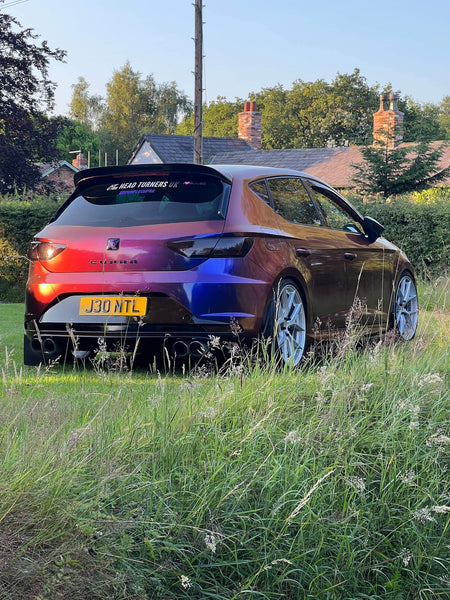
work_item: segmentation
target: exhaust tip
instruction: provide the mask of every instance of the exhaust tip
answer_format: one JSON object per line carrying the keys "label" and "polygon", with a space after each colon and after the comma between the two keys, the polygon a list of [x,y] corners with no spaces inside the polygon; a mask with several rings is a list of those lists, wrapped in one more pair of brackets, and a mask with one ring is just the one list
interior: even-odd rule
{"label": "exhaust tip", "polygon": [[53,339],[49,338],[45,338],[43,341],[42,345],[43,347],[43,351],[48,354],[51,354],[55,352],[57,348],[55,343]]}
{"label": "exhaust tip", "polygon": [[189,347],[186,342],[182,341],[183,340],[178,340],[173,344],[172,349],[173,354],[177,357],[181,358],[186,357],[189,353]]}
{"label": "exhaust tip", "polygon": [[196,358],[200,358],[204,356],[208,350],[207,345],[203,342],[199,340],[195,340],[190,343],[189,348],[191,355]]}

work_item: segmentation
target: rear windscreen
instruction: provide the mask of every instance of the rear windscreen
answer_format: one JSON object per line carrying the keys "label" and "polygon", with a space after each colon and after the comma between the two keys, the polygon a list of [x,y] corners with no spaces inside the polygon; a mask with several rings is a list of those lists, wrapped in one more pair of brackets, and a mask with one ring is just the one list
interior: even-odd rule
{"label": "rear windscreen", "polygon": [[110,226],[119,227],[212,220],[219,220],[225,217],[230,188],[229,184],[216,177],[206,175],[188,176],[182,174],[170,175],[162,175],[115,179],[85,189],[57,214],[56,222],[62,225],[101,226]]}

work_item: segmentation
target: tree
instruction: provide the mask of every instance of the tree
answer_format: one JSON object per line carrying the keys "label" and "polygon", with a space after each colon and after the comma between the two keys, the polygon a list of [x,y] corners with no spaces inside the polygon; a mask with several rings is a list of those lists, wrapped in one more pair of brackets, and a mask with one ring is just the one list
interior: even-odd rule
{"label": "tree", "polygon": [[442,106],[431,103],[420,103],[407,96],[403,99],[399,100],[399,108],[404,114],[404,120],[407,125],[405,129],[404,138],[404,142],[427,142],[446,139],[447,132],[441,120],[442,110]]}
{"label": "tree", "polygon": [[102,97],[98,95],[93,96],[89,95],[89,83],[83,77],[79,77],[77,83],[72,85],[73,93],[70,105],[70,116],[75,120],[89,127],[93,131],[98,130],[104,110],[104,101]]}
{"label": "tree", "polygon": [[352,165],[355,173],[352,179],[360,191],[371,194],[381,193],[386,199],[390,196],[428,187],[438,183],[450,174],[450,167],[439,171],[439,162],[444,150],[443,144],[436,148],[425,142],[417,144],[414,148],[401,146],[390,150],[387,143],[374,145],[360,148],[363,159],[362,163]]}
{"label": "tree", "polygon": [[15,18],[0,12],[0,58],[2,66],[0,74],[0,192],[10,192],[15,188],[20,191],[26,186],[33,187],[39,179],[36,167],[33,164],[36,159],[50,158],[54,151],[54,146],[41,139],[42,127],[45,122],[45,117],[41,110],[53,108],[55,84],[48,78],[48,68],[51,60],[63,61],[66,52],[59,49],[51,50],[45,40],[39,45],[33,42],[38,36],[30,29],[20,29],[21,25]]}
{"label": "tree", "polygon": [[86,157],[89,151],[94,158],[95,155],[94,164],[96,164],[98,152],[101,148],[101,142],[97,134],[86,124],[62,116],[52,117],[51,121],[54,126],[54,137],[59,156],[69,162],[73,159],[73,151],[80,150]]}
{"label": "tree", "polygon": [[[359,70],[355,69],[352,74],[338,74],[330,84],[320,79],[313,82],[306,82],[300,79],[296,80],[290,89],[286,89],[280,84],[249,95],[249,99],[256,101],[258,109],[262,114],[262,147],[266,149],[282,148],[325,147],[329,145],[360,144],[369,142],[372,130],[372,115],[378,103],[379,93],[378,86],[369,86]],[[243,100],[237,99],[233,104],[221,96],[203,109],[203,127],[204,135],[221,135],[233,137],[237,135],[238,114],[243,108]],[[193,129],[192,120],[186,119],[177,128],[177,133],[191,133]]]}
{"label": "tree", "polygon": [[442,100],[440,104],[440,123],[442,128],[445,132],[445,139],[450,141],[450,95],[446,95]]}
{"label": "tree", "polygon": [[178,89],[175,82],[157,84],[151,74],[142,80],[140,73],[133,70],[128,60],[121,69],[114,71],[112,78],[107,84],[107,92],[104,111],[101,120],[101,125],[98,132],[107,153],[114,153],[118,150],[121,161],[126,161],[142,134],[147,132],[165,134],[174,133],[180,117],[189,115],[192,111],[192,104],[185,94]]}
{"label": "tree", "polygon": [[[224,97],[219,96],[216,100],[212,101],[209,105],[203,104],[203,135],[214,137],[237,137],[238,133],[238,113],[243,110],[243,100],[237,99],[233,102],[229,101]],[[193,135],[194,127],[194,115],[192,114],[183,120],[176,128],[176,133],[182,135]]]}

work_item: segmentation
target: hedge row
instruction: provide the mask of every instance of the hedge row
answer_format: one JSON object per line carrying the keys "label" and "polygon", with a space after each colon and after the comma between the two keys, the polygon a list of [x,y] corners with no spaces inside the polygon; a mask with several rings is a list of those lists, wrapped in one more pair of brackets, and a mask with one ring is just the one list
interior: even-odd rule
{"label": "hedge row", "polygon": [[450,203],[442,202],[428,204],[412,203],[405,200],[394,200],[390,203],[376,204],[363,204],[355,203],[352,198],[353,202],[361,212],[374,218],[384,225],[385,229],[383,235],[390,241],[404,250],[420,277],[425,278],[438,276],[448,271],[450,252],[449,248],[450,232]]}
{"label": "hedge row", "polygon": [[28,270],[28,261],[26,257],[30,242],[34,235],[40,231],[49,221],[61,202],[53,198],[42,197],[31,201],[22,201],[15,198],[0,199],[0,302],[22,302],[24,297],[24,287]]}
{"label": "hedge row", "polygon": [[[364,214],[368,214],[382,223],[385,227],[385,236],[405,251],[421,277],[429,277],[439,275],[448,270],[449,259],[450,219],[450,202],[438,202],[427,204],[409,202],[405,199],[398,199],[389,204],[362,204],[353,196],[352,201]],[[0,301],[23,301],[23,287],[26,279],[27,269],[26,253],[32,236],[41,230],[59,206],[59,202],[48,198],[41,198],[31,201],[22,201],[15,199],[0,199]]]}

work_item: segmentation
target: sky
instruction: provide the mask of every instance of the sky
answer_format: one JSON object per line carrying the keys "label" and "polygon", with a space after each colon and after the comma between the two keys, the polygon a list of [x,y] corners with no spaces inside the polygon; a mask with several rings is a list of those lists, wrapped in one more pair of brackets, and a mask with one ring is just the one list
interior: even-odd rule
{"label": "sky", "polygon": [[[248,99],[249,93],[280,84],[288,90],[295,80],[314,81],[321,78],[331,83],[337,73],[351,73],[357,67],[370,85],[391,83],[394,90],[417,101],[439,103],[450,91],[450,44],[448,30],[450,19],[450,2],[446,0],[339,0],[304,1],[300,0],[203,0],[204,42],[204,101],[209,102],[221,95],[233,101],[237,98]],[[55,114],[68,114],[73,86],[81,75],[89,82],[91,94],[106,95],[106,83],[128,60],[134,70],[145,76],[152,74],[157,83],[175,81],[179,89],[193,99],[194,91],[194,0],[5,0],[0,10],[17,18],[24,28],[30,28],[52,47],[67,50],[66,63],[51,63],[50,78],[57,83]]]}

